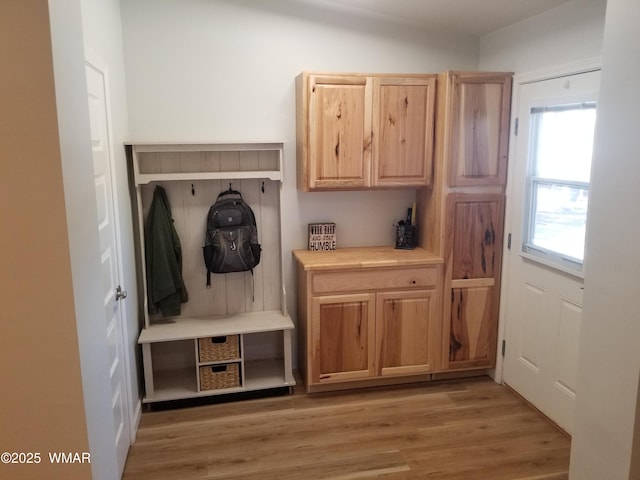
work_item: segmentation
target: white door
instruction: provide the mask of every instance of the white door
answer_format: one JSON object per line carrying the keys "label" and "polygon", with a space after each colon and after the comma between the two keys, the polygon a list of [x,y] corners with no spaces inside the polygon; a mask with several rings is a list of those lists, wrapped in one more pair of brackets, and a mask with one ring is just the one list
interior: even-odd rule
{"label": "white door", "polygon": [[582,315],[585,236],[597,93],[599,88],[599,71],[594,71],[519,85],[514,102],[517,113],[517,134],[513,147],[509,192],[508,247],[504,254],[508,259],[503,283],[506,300],[503,318],[506,324],[503,380],[565,430],[571,432],[574,406],[580,327]]}
{"label": "white door", "polygon": [[120,274],[117,235],[114,213],[114,200],[112,180],[108,114],[105,76],[102,70],[87,61],[86,71],[92,143],[92,151],[98,215],[97,219],[100,239],[102,274],[100,280],[103,292],[105,319],[105,333],[109,347],[112,412],[115,431],[115,445],[119,470],[118,479],[122,474],[130,443],[129,413],[127,409],[127,385],[124,358],[123,319],[121,304],[127,293],[121,289],[119,281]]}

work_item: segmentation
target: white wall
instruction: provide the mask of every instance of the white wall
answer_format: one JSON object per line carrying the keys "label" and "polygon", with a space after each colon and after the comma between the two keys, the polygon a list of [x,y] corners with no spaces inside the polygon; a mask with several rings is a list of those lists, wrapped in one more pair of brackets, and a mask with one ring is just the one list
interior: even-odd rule
{"label": "white wall", "polygon": [[120,280],[122,288],[128,292],[128,296],[121,304],[124,322],[124,335],[129,363],[125,367],[132,382],[128,387],[128,401],[135,421],[139,418],[141,405],[138,379],[141,361],[137,341],[139,330],[137,303],[137,286],[135,262],[132,212],[128,184],[128,176],[124,143],[129,139],[128,126],[128,117],[122,36],[120,4],[119,0],[81,0],[83,30],[85,50],[93,56],[97,56],[107,67],[107,74],[110,120],[111,149],[114,157],[115,169],[113,175],[116,222],[122,247],[120,253],[122,276]]}
{"label": "white wall", "polygon": [[108,348],[105,332],[103,302],[100,285],[96,280],[101,278],[99,240],[96,226],[97,212],[92,162],[84,62],[84,57],[80,0],[51,0],[49,4],[58,123],[72,275],[74,304],[75,308],[88,438],[92,455],[91,460],[92,478],[96,480],[115,478],[116,463],[114,443],[115,434],[111,404],[111,393],[109,371]]}
{"label": "white wall", "polygon": [[573,0],[556,8],[482,37],[480,43],[479,69],[485,70],[512,71],[519,74],[566,64],[579,60],[601,56],[606,0]]}
{"label": "white wall", "polygon": [[[635,210],[640,203],[638,183],[640,175],[638,128],[638,113],[640,109],[640,97],[637,91],[637,80],[640,75],[640,33],[637,22],[640,17],[640,3],[636,0],[608,0],[603,49],[603,63],[591,187],[589,223],[587,231],[587,251],[588,261],[585,282],[583,322],[578,376],[575,426],[572,447],[570,479],[579,480],[616,480],[640,478],[637,471],[630,473],[633,455],[632,446],[636,424],[638,387],[640,368],[640,318],[637,307],[638,285],[635,280],[640,272],[640,218]],[[636,448],[639,440],[635,431]]]}
{"label": "white wall", "polygon": [[[288,0],[266,2],[257,0],[158,0],[151,3],[143,0],[122,1],[126,69],[131,139],[135,141],[285,141],[285,182],[283,190],[284,217],[282,221],[285,261],[294,248],[305,248],[306,224],[313,221],[336,221],[339,246],[392,244],[391,225],[400,218],[413,201],[415,191],[319,193],[301,193],[295,189],[295,77],[302,71],[359,72],[437,72],[448,69],[475,69],[477,65],[477,40],[470,37],[459,37],[371,19],[355,18],[344,12],[339,14]],[[289,311],[295,313],[292,260],[285,270],[286,287],[289,292]]]}

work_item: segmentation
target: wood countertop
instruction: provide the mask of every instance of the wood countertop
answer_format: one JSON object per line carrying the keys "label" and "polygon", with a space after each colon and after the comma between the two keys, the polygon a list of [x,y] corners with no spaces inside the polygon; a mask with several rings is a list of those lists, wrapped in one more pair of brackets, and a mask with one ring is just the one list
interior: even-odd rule
{"label": "wood countertop", "polygon": [[443,259],[428,251],[419,247],[412,250],[395,249],[391,246],[377,246],[375,247],[361,247],[341,248],[331,251],[293,250],[293,256],[305,270],[327,270],[359,268],[392,267],[403,266],[422,265],[443,264]]}

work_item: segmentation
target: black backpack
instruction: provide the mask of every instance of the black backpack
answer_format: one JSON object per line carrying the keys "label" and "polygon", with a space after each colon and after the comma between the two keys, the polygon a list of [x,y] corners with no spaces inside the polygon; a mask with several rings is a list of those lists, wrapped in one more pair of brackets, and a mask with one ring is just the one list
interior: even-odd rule
{"label": "black backpack", "polygon": [[251,208],[242,198],[241,193],[231,188],[219,194],[216,201],[208,211],[205,244],[203,248],[204,261],[207,268],[207,287],[210,287],[210,273],[224,273],[250,271],[260,262],[261,248],[258,239],[255,216]]}

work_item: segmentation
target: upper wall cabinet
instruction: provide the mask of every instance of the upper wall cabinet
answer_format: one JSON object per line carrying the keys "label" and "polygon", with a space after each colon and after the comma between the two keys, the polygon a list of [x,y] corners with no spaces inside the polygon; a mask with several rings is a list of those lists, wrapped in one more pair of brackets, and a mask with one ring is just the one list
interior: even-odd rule
{"label": "upper wall cabinet", "polygon": [[373,186],[413,186],[418,187],[431,185],[432,177],[434,115],[436,75],[419,77],[375,77],[373,95]]}
{"label": "upper wall cabinet", "polygon": [[504,185],[506,180],[511,90],[512,76],[508,73],[458,72],[447,72],[440,75],[438,84],[439,96],[438,115],[446,118],[441,124],[439,134],[443,140],[445,157],[448,158],[448,186]]}
{"label": "upper wall cabinet", "polygon": [[371,156],[371,128],[372,82],[370,78],[362,76],[326,76],[312,75],[305,78],[306,93],[303,108],[308,113],[298,120],[299,124],[298,129],[302,131],[302,137],[298,136],[298,144],[302,140],[303,153],[298,155],[298,180],[303,182],[302,189],[306,190],[339,189],[360,189],[370,186]]}
{"label": "upper wall cabinet", "polygon": [[349,190],[392,187],[422,187],[431,185],[432,172],[435,92],[436,75],[344,75],[303,73],[297,79],[297,133],[298,187],[304,191],[323,190]]}

